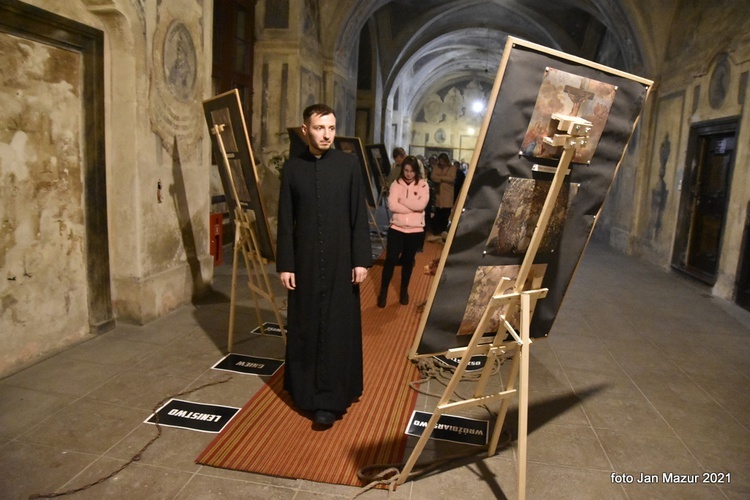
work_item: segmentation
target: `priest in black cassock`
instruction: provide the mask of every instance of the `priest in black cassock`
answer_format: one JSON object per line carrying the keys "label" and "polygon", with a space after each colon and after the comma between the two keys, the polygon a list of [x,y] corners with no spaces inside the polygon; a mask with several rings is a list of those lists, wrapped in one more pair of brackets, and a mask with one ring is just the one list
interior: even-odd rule
{"label": "priest in black cassock", "polygon": [[335,134],[336,120],[334,110],[324,104],[315,104],[305,109],[301,129],[308,142],[308,149],[287,161],[282,170],[279,202],[277,244],[277,269],[282,283],[288,290],[287,339],[284,386],[299,410],[311,412],[314,424],[327,427],[333,424],[363,392],[360,292],[359,286],[366,277],[372,259],[363,179],[357,157],[331,148]]}

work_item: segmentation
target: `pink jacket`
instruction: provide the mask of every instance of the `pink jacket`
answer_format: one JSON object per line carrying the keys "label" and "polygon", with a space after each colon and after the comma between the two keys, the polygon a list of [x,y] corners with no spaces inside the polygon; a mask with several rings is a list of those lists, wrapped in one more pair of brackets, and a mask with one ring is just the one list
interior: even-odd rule
{"label": "pink jacket", "polygon": [[411,233],[423,231],[425,224],[425,215],[424,211],[429,201],[430,192],[429,187],[425,181],[420,179],[418,182],[408,185],[400,178],[392,183],[389,190],[388,203],[389,208],[392,213],[391,222],[391,227],[403,233]]}

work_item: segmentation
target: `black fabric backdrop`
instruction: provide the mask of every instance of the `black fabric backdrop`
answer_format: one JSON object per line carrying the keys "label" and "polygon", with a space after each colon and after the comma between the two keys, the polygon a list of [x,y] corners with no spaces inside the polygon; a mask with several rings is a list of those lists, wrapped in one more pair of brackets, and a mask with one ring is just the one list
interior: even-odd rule
{"label": "black fabric backdrop", "polygon": [[521,265],[523,254],[516,257],[484,255],[485,245],[499,208],[509,177],[552,180],[553,174],[532,172],[532,165],[543,161],[518,156],[535,105],[539,89],[547,67],[616,85],[617,92],[599,143],[590,164],[573,164],[565,183],[580,183],[580,188],[570,208],[557,251],[547,254],[538,254],[534,262],[548,264],[542,287],[550,288],[547,297],[538,301],[530,328],[532,338],[538,338],[548,334],[593,229],[595,217],[599,212],[646,99],[648,87],[645,83],[564,57],[542,52],[534,48],[516,44],[511,50],[483,143],[476,146],[481,149],[464,204],[457,208],[453,223],[457,225],[455,235],[446,248],[448,254],[433,300],[427,304],[428,317],[415,355],[443,353],[449,349],[467,345],[471,335],[455,335],[463,318],[477,266]]}

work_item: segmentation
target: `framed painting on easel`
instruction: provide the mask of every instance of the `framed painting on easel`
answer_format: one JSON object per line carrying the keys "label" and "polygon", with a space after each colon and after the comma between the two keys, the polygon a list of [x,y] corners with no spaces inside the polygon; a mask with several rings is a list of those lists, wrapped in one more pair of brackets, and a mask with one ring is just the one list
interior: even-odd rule
{"label": "framed painting on easel", "polygon": [[375,181],[378,192],[383,192],[383,184],[390,173],[391,167],[386,148],[384,144],[373,144],[365,146],[368,162],[371,169],[373,177]]}
{"label": "framed painting on easel", "polygon": [[[546,336],[591,234],[595,220],[632,135],[653,82],[509,36],[466,181],[468,189],[461,190],[448,236],[433,280],[410,357],[441,356],[461,358],[424,430],[398,477],[397,484],[405,483],[441,417],[448,411],[501,402],[488,445],[488,457],[495,454],[512,397],[518,396],[517,452],[517,498],[525,500],[529,398],[530,348],[533,338]],[[455,401],[456,391],[473,356],[481,354],[487,358],[471,397]],[[499,390],[489,390],[487,384],[497,362],[507,358],[512,362]]]}
{"label": "framed painting on easel", "polygon": [[368,160],[372,169],[377,168],[385,178],[390,174],[391,166],[385,145],[381,143],[382,144],[373,144],[365,146],[368,156]]}
{"label": "framed painting on easel", "polygon": [[353,155],[357,157],[361,170],[366,190],[366,200],[369,207],[377,207],[378,194],[373,183],[373,179],[370,168],[367,161],[361,140],[357,137],[334,136],[334,148]]}
{"label": "framed painting on easel", "polygon": [[[427,300],[410,356],[414,358],[438,355],[467,345],[468,333],[477,322],[487,290],[493,290],[502,278],[513,279],[524,260],[529,241],[556,170],[561,148],[542,140],[559,132],[551,129],[554,116],[564,115],[592,125],[586,142],[577,147],[539,247],[534,250],[534,285],[549,289],[548,296],[536,305],[530,328],[531,338],[544,337],[548,334],[593,230],[594,224],[635,128],[652,83],[646,79],[518,39],[509,39],[488,104],[488,111],[478,138],[463,190],[457,201],[447,240]],[[491,339],[497,331],[497,322],[491,322],[486,335]]]}
{"label": "framed painting on easel", "polygon": [[[221,167],[222,155],[218,148],[217,141],[212,141],[214,157],[219,165],[219,170],[230,214],[234,221],[235,209],[239,203],[244,210],[252,210],[254,214],[260,252],[262,256],[270,261],[275,261],[275,250],[262,197],[259,188],[258,176],[238,92],[234,89],[227,92],[203,101],[204,112],[209,130],[213,130],[215,125],[224,125],[221,136],[229,164],[231,174]],[[239,199],[235,200],[231,193],[236,192]]]}

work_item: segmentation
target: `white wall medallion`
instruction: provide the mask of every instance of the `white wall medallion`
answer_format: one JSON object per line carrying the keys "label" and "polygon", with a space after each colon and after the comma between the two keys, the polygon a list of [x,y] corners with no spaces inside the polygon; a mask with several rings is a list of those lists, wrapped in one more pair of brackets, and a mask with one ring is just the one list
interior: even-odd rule
{"label": "white wall medallion", "polygon": [[150,78],[150,113],[152,129],[160,138],[163,147],[174,158],[176,153],[183,158],[194,150],[200,140],[203,126],[201,105],[203,65],[202,35],[204,27],[201,23],[202,10],[196,2],[172,1],[160,3],[152,46],[153,63]]}
{"label": "white wall medallion", "polygon": [[436,131],[434,136],[436,142],[441,144],[445,142],[446,140],[446,135],[445,131],[441,128]]}
{"label": "white wall medallion", "polygon": [[163,69],[167,86],[173,96],[180,101],[189,102],[195,90],[197,76],[196,72],[197,64],[195,49],[191,35],[185,24],[180,21],[174,20],[169,27],[163,45]]}

